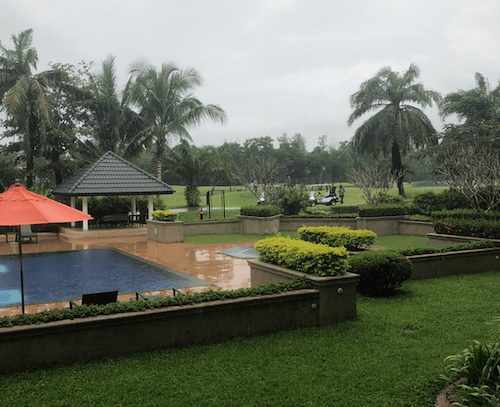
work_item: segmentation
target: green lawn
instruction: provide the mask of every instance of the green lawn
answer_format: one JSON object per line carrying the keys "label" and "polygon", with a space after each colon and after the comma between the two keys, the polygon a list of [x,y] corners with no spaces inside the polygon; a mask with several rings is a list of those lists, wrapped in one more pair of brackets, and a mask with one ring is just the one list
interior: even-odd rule
{"label": "green lawn", "polygon": [[[241,187],[234,187],[230,188],[226,187],[215,187],[216,191],[225,190],[225,207],[238,207],[242,206],[255,205],[258,199],[250,192]],[[176,192],[171,195],[163,195],[162,198],[168,208],[179,208],[187,206],[184,196],[184,186],[172,186]],[[344,201],[344,205],[354,205],[363,204],[364,200],[360,189],[353,186],[347,183],[342,183],[346,191]],[[440,191],[439,189],[417,186],[410,184],[405,184],[405,190],[409,199],[416,194],[428,191]],[[212,206],[217,207],[221,207],[221,193],[212,197]],[[199,187],[201,195],[205,195],[208,190],[211,190],[211,187],[205,186]],[[395,187],[388,192],[392,195],[397,195],[397,188]],[[203,197],[201,205],[206,206],[206,202]],[[316,195],[320,195],[323,191],[318,191]]]}
{"label": "green lawn", "polygon": [[394,298],[380,299],[362,297],[358,298],[358,318],[332,326],[304,329],[248,339],[238,339],[219,344],[178,349],[170,349],[118,359],[7,376],[0,380],[0,406],[159,406],[315,406],[351,407],[356,406],[433,406],[436,395],[445,384],[438,378],[443,371],[443,360],[446,356],[460,352],[472,339],[487,339],[488,322],[500,313],[498,294],[500,290],[500,272],[491,272],[478,275],[406,282],[403,286],[405,293]]}

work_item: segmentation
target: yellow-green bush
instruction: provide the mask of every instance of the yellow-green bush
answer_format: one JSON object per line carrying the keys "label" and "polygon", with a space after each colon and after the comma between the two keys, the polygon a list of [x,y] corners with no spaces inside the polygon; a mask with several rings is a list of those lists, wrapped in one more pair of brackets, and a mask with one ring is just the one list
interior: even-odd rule
{"label": "yellow-green bush", "polygon": [[277,236],[264,239],[257,242],[254,246],[259,253],[259,260],[283,267],[318,276],[337,276],[344,275],[349,267],[348,262],[348,253],[345,247],[330,247],[320,244],[316,244],[298,240],[293,240],[288,237]]}
{"label": "yellow-green bush", "polygon": [[320,227],[302,227],[298,229],[298,232],[301,240],[309,242],[322,244],[333,247],[339,247],[343,246],[349,250],[353,250],[362,245],[371,245],[375,242],[376,235],[373,231],[365,230],[352,230],[347,227],[334,227],[322,226]]}
{"label": "yellow-green bush", "polygon": [[152,212],[152,216],[153,220],[162,221],[176,221],[178,218],[178,213],[166,210],[158,210]]}

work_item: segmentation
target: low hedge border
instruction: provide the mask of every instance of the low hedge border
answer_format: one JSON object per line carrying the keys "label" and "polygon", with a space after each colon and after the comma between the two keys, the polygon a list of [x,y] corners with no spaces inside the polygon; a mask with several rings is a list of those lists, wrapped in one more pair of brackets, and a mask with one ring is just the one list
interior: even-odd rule
{"label": "low hedge border", "polygon": [[260,240],[253,246],[259,253],[259,260],[282,267],[294,270],[308,274],[322,277],[329,276],[340,276],[346,274],[348,267],[348,253],[345,247],[330,247],[325,245],[290,239],[289,237],[276,236]]}
{"label": "low hedge border", "polygon": [[344,247],[348,250],[354,250],[363,245],[369,246],[374,244],[377,235],[372,231],[368,230],[352,230],[347,227],[330,227],[326,226],[312,227],[304,227],[297,229],[301,240],[309,242],[323,244],[332,247]]}
{"label": "low hedge border", "polygon": [[280,214],[280,210],[279,207],[272,205],[255,205],[251,206],[245,206],[241,207],[240,212],[241,215],[245,216],[268,217],[274,216]]}
{"label": "low hedge border", "polygon": [[468,243],[454,244],[448,245],[444,245],[433,247],[421,247],[400,250],[397,252],[401,255],[406,256],[422,255],[426,254],[445,253],[466,250],[473,250],[489,248],[493,248],[495,247],[494,243],[490,240],[481,240]]}
{"label": "low hedge border", "polygon": [[432,220],[435,233],[463,236],[467,236],[486,239],[500,239],[500,220],[474,219],[469,219],[449,217],[451,218],[437,219]]}
{"label": "low hedge border", "polygon": [[166,210],[156,210],[151,213],[152,215],[153,220],[158,221],[177,221],[179,216],[178,213]]}
{"label": "low hedge border", "polygon": [[83,318],[95,316],[144,311],[150,309],[155,309],[176,306],[188,305],[219,300],[233,299],[247,297],[255,297],[312,288],[310,282],[305,276],[300,276],[291,280],[280,282],[274,282],[268,283],[255,287],[244,289],[221,291],[214,291],[212,290],[205,292],[158,298],[150,301],[139,301],[115,303],[100,306],[94,305],[83,305],[73,309],[53,310],[49,310],[34,314],[21,314],[14,317],[5,316],[0,318],[0,327],[6,327],[38,324],[61,320]]}

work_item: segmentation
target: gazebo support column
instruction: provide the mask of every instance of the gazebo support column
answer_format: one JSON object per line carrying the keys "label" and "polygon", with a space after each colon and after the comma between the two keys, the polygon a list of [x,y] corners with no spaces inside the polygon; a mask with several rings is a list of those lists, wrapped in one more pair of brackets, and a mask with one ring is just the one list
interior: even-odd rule
{"label": "gazebo support column", "polygon": [[[75,209],[76,209],[76,198],[75,196],[71,196],[70,201],[71,207]],[[75,227],[76,226],[76,222],[71,222],[71,227]]]}
{"label": "gazebo support column", "polygon": [[148,198],[148,220],[152,220],[152,213],[154,209],[153,208],[153,195],[149,195]]}
{"label": "gazebo support column", "polygon": [[137,211],[136,204],[136,197],[137,196],[133,195],[131,197],[131,211],[132,215],[136,215]]}
{"label": "gazebo support column", "polygon": [[[88,214],[88,206],[87,197],[82,197],[82,211],[86,214]],[[88,220],[83,220],[83,230],[86,231],[88,230]]]}

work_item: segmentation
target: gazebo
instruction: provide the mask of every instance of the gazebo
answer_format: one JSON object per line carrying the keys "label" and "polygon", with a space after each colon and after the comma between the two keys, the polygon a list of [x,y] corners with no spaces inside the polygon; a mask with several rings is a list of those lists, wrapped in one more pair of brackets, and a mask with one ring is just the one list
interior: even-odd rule
{"label": "gazebo", "polygon": [[[131,213],[136,214],[136,195],[148,195],[148,217],[152,220],[153,204],[153,195],[173,194],[175,191],[171,186],[155,177],[112,152],[108,151],[93,163],[84,168],[76,174],[57,186],[53,191],[54,195],[71,197],[71,205],[74,209],[77,195],[82,197],[82,211],[88,213],[87,197],[92,196],[131,196]],[[83,221],[83,230],[88,230],[88,221]]]}

